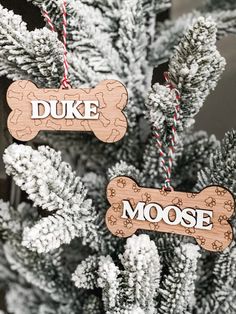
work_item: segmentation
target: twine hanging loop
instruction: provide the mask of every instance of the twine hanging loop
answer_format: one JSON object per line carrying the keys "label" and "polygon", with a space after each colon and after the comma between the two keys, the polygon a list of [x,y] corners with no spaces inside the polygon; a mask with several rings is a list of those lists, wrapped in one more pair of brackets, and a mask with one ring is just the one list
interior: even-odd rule
{"label": "twine hanging loop", "polygon": [[165,71],[164,76],[166,83],[166,87],[170,88],[170,89],[174,94],[176,101],[174,109],[173,123],[171,127],[171,132],[169,140],[170,140],[170,143],[167,150],[167,155],[165,152],[163,148],[163,144],[161,140],[161,138],[159,130],[157,127],[153,127],[153,132],[156,144],[158,148],[160,156],[160,164],[164,171],[165,175],[165,180],[162,188],[165,190],[169,190],[172,191],[174,190],[171,184],[171,177],[172,173],[173,161],[175,156],[177,140],[177,123],[179,118],[180,102],[181,97],[180,93],[176,87],[170,79],[169,74],[170,73],[166,72]]}
{"label": "twine hanging loop", "polygon": [[[68,78],[69,66],[68,62],[67,39],[67,1],[65,0],[63,0],[62,7],[62,17],[63,19],[62,24],[63,28],[62,32],[63,46],[63,63],[64,71],[63,78],[61,82],[62,89],[63,88],[67,89],[70,87],[70,83]],[[43,15],[45,18],[51,30],[51,31],[55,32],[56,30],[50,17],[45,8],[43,11]]]}

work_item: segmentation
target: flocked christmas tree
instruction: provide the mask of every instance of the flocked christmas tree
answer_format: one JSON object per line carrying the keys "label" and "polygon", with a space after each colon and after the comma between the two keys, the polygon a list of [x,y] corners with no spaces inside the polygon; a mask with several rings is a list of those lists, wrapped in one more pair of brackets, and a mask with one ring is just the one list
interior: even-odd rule
{"label": "flocked christmas tree", "polygon": [[[146,1],[142,0],[71,0],[67,6],[68,14],[68,55],[71,84],[75,87],[95,85],[104,78],[117,78],[125,84],[129,92],[129,102],[126,112],[129,122],[129,131],[125,138],[116,144],[103,144],[90,135],[70,132],[48,133],[42,131],[30,146],[13,144],[7,148],[3,157],[7,172],[21,189],[27,193],[29,201],[14,208],[7,202],[0,201],[0,229],[1,233],[0,260],[1,287],[6,291],[6,313],[23,314],[95,314],[208,313],[236,313],[236,248],[234,240],[225,252],[217,254],[204,251],[189,238],[160,233],[141,232],[127,240],[114,237],[108,231],[104,222],[105,213],[109,206],[106,199],[105,188],[110,179],[119,175],[130,175],[142,185],[159,188],[164,179],[157,148],[154,143],[150,126],[158,127],[163,143],[167,142],[169,129],[172,123],[175,100],[169,88],[158,83],[151,86],[153,68],[168,60],[170,78],[181,94],[180,107],[180,118],[177,124],[178,143],[173,166],[173,185],[176,190],[198,191],[209,184],[223,185],[236,195],[236,131],[229,131],[221,143],[213,135],[209,136],[204,131],[193,133],[192,128],[196,116],[210,92],[215,88],[225,67],[225,60],[216,49],[216,39],[236,32],[236,4],[234,0],[210,0],[199,10],[173,21],[158,24],[158,14],[171,6],[169,0]],[[0,74],[12,79],[28,79],[42,87],[59,87],[63,72],[63,48],[60,38],[62,17],[60,0],[28,0],[42,10],[47,10],[58,32],[53,34],[48,27],[30,32],[20,17],[0,6]]]}

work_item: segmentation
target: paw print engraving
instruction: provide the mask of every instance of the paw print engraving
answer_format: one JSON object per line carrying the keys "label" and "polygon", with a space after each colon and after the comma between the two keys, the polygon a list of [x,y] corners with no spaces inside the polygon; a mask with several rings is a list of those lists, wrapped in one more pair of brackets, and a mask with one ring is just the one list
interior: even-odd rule
{"label": "paw print engraving", "polygon": [[233,240],[233,235],[231,231],[228,231],[224,233],[224,238],[227,240]]}
{"label": "paw print engraving", "polygon": [[185,231],[188,235],[194,234],[196,232],[194,228],[186,228]]}
{"label": "paw print engraving", "polygon": [[146,193],[142,195],[142,200],[145,202],[150,202],[151,200],[151,195],[148,193]]}
{"label": "paw print engraving", "polygon": [[117,180],[117,186],[120,188],[124,188],[126,185],[126,180],[122,178],[121,178]]}
{"label": "paw print engraving", "polygon": [[117,217],[116,219],[112,214],[108,219],[108,221],[111,225],[115,226],[113,225],[116,225],[117,221]]}
{"label": "paw print engraving", "polygon": [[[158,188],[154,188],[140,187],[133,179],[126,177],[116,177],[107,185],[107,194],[115,195],[112,199],[108,199],[110,206],[106,212],[105,219],[106,224],[111,233],[121,238],[125,238],[143,230],[151,231],[151,233],[167,232],[170,234],[179,234],[186,237],[191,237],[196,240],[199,246],[206,250],[217,252],[221,252],[228,247],[234,238],[234,234],[230,220],[233,213],[235,204],[233,196],[228,192],[223,196],[218,196],[216,192],[217,186],[208,186],[198,193],[189,192],[187,197],[187,191],[165,191]],[[124,186],[126,180],[126,185],[124,189],[117,186],[118,179],[120,185]],[[218,193],[223,193],[221,187],[219,187]],[[167,194],[164,198],[159,192]],[[189,219],[188,213],[195,219]],[[164,219],[168,214],[168,220]]]}
{"label": "paw print engraving", "polygon": [[227,220],[227,216],[225,215],[221,215],[218,220],[221,225],[227,225],[228,224]]}
{"label": "paw print engraving", "polygon": [[124,231],[120,229],[118,229],[115,234],[115,235],[120,237],[124,237],[125,235]]}
{"label": "paw print engraving", "polygon": [[116,193],[116,190],[112,188],[111,188],[107,191],[109,191],[109,197],[112,197],[110,198],[115,197]]}
{"label": "paw print engraving", "polygon": [[156,223],[150,223],[149,225],[151,230],[155,231],[159,229],[159,225],[156,221]]}
{"label": "paw print engraving", "polygon": [[232,201],[230,200],[231,201],[226,201],[224,204],[224,208],[229,212],[233,211],[234,209],[234,205]]}
{"label": "paw print engraving", "polygon": [[169,192],[167,190],[163,189],[162,190],[161,188],[160,193],[162,196],[167,196]]}
{"label": "paw print engraving", "polygon": [[122,210],[122,205],[119,203],[114,203],[112,206],[112,207],[115,213],[116,212],[121,212]]}
{"label": "paw print engraving", "polygon": [[183,203],[182,199],[181,199],[177,197],[176,197],[172,200],[172,204],[177,205],[175,206],[179,206],[183,205]]}
{"label": "paw print engraving", "polygon": [[216,200],[212,197],[208,197],[205,201],[206,206],[211,207],[211,208],[215,206],[216,204]]}
{"label": "paw print engraving", "polygon": [[136,183],[134,183],[132,187],[133,191],[137,193],[140,192],[141,188],[140,189]]}
{"label": "paw print engraving", "polygon": [[212,248],[216,251],[222,251],[223,249],[223,243],[221,241],[215,240],[212,244]]}
{"label": "paw print engraving", "polygon": [[215,191],[218,196],[224,196],[225,195],[227,191],[225,189],[218,187],[217,187]]}
{"label": "paw print engraving", "polygon": [[231,240],[229,241],[233,240],[233,235],[232,231],[228,230],[230,231],[226,231],[224,234],[226,240]]}
{"label": "paw print engraving", "polygon": [[124,226],[129,229],[133,228],[133,223],[131,219],[126,219],[124,222]]}
{"label": "paw print engraving", "polygon": [[202,246],[205,245],[206,241],[206,239],[202,236],[198,236],[196,239],[200,241],[200,245]]}

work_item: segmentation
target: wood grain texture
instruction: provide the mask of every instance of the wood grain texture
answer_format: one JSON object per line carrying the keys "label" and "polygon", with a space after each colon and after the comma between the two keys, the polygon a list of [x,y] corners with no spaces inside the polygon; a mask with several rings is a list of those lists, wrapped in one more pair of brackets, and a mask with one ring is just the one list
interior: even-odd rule
{"label": "wood grain texture", "polygon": [[[148,188],[140,187],[133,179],[126,177],[117,177],[108,184],[107,191],[107,196],[108,200],[111,205],[106,214],[106,223],[109,230],[115,235],[119,237],[128,237],[134,234],[138,229],[145,230],[150,230],[160,232],[165,232],[194,237],[199,245],[206,250],[218,252],[223,250],[229,246],[233,238],[233,231],[231,226],[228,221],[234,212],[234,199],[231,193],[225,188],[218,186],[210,186],[203,189],[200,193],[182,192],[173,191],[169,192],[159,189]],[[120,218],[123,214],[123,201],[127,199],[134,208],[140,202],[145,202],[145,204],[156,203],[160,204],[163,208],[167,206],[174,205],[178,206],[182,210],[185,208],[199,209],[212,211],[212,216],[211,221],[213,225],[211,230],[203,230],[195,228],[187,228],[180,225],[171,225],[167,224],[162,220],[156,223],[152,223],[146,220],[142,221],[135,219],[130,219]]]}
{"label": "wood grain texture", "polygon": [[[12,110],[8,118],[8,128],[13,137],[21,141],[27,141],[33,139],[41,130],[48,131],[89,131],[94,133],[97,138],[104,142],[112,143],[122,139],[127,130],[127,121],[126,117],[122,111],[127,104],[128,98],[128,94],[126,89],[123,84],[115,80],[106,80],[101,82],[94,88],[64,89],[39,89],[36,85],[29,81],[24,80],[22,81],[17,81],[10,85],[7,94],[7,100],[8,104]],[[99,106],[98,111],[99,115],[99,119],[94,120],[64,119],[56,119],[49,115],[46,119],[32,119],[32,100],[41,100],[45,101],[56,100],[60,101],[64,100],[85,101],[99,101]],[[58,102],[58,115],[62,110],[62,105]]]}

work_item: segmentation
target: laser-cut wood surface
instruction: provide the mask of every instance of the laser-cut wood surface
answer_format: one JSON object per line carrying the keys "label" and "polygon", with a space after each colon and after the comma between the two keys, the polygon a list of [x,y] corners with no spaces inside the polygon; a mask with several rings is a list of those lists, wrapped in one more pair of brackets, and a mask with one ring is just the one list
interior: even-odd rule
{"label": "laser-cut wood surface", "polygon": [[[228,221],[234,212],[234,199],[231,193],[225,188],[217,186],[212,186],[204,188],[200,193],[180,192],[175,191],[169,192],[159,189],[148,188],[140,187],[133,179],[126,177],[117,177],[108,184],[107,191],[107,196],[108,200],[111,205],[106,214],[106,223],[109,230],[115,235],[119,237],[128,237],[134,234],[138,229],[143,230],[148,230],[178,234],[194,237],[199,245],[206,250],[218,252],[223,250],[229,246],[233,238],[233,231],[231,226]],[[164,207],[171,205],[176,205],[182,210],[186,208],[209,210],[213,212],[213,216],[211,220],[213,224],[212,230],[202,230],[194,228],[187,228],[180,225],[168,225],[162,220],[156,223],[151,223],[148,221],[140,221],[136,219],[129,219],[121,218],[123,211],[122,201],[127,199],[134,208],[140,201],[149,204],[155,202]]]}
{"label": "laser-cut wood surface", "polygon": [[[94,133],[97,138],[104,142],[112,143],[122,139],[127,130],[127,119],[122,111],[127,104],[128,98],[128,94],[126,89],[123,84],[115,80],[106,80],[99,83],[95,88],[63,89],[39,89],[36,85],[29,81],[24,80],[22,81],[17,81],[10,85],[7,94],[7,101],[12,111],[9,116],[8,121],[8,128],[13,137],[21,141],[27,141],[33,139],[41,130],[48,131],[89,131]],[[32,107],[31,100],[42,100],[46,101],[55,100],[66,100],[99,101],[99,106],[98,111],[99,115],[99,119],[95,120],[63,119],[54,119],[50,114],[47,118],[41,119],[32,119]],[[58,113],[62,112],[62,108],[59,103]]]}

